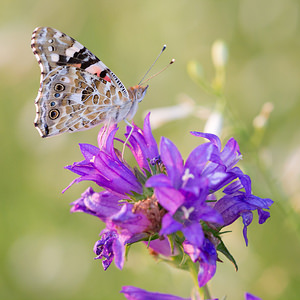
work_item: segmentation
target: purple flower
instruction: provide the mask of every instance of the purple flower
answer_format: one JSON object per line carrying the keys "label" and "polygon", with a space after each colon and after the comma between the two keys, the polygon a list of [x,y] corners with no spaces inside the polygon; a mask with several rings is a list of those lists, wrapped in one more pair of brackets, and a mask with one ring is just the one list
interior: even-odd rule
{"label": "purple flower", "polygon": [[81,196],[82,197],[72,203],[73,207],[71,208],[71,212],[82,212],[90,214],[96,216],[105,222],[112,216],[117,213],[120,209],[119,201],[120,197],[111,193],[107,191],[103,191],[99,193],[94,192],[90,186]]}
{"label": "purple flower", "polygon": [[107,134],[108,136],[105,145],[101,150],[94,146],[86,144],[80,144],[80,149],[85,159],[84,160],[65,167],[67,169],[81,176],[75,179],[67,188],[68,188],[73,184],[85,180],[92,181],[114,194],[126,199],[129,199],[128,194],[132,194],[132,192],[138,193],[142,193],[142,186],[131,169],[120,160],[114,149],[113,144],[114,139],[117,129],[115,126],[111,126],[108,133],[103,133],[103,129],[100,131],[99,136],[103,136],[103,134]]}
{"label": "purple flower", "polygon": [[249,293],[245,293],[245,300],[262,300],[262,299]]}
{"label": "purple flower", "polygon": [[95,259],[103,259],[102,264],[105,271],[108,268],[115,257],[115,263],[118,268],[122,270],[124,263],[124,252],[125,254],[124,241],[122,240],[122,236],[118,235],[117,231],[111,230],[112,231],[105,230],[101,232],[101,239],[96,242],[94,246],[94,251],[97,256]]}
{"label": "purple flower", "polygon": [[214,275],[216,271],[217,251],[216,253],[215,245],[206,238],[200,248],[186,241],[183,244],[184,251],[190,256],[193,262],[199,262],[198,283],[199,287],[204,286]]}
{"label": "purple flower", "polygon": [[163,217],[162,224],[161,235],[168,235],[181,230],[187,240],[197,247],[201,247],[204,239],[204,235],[200,221],[205,221],[220,224],[224,223],[222,218],[218,212],[208,205],[205,201],[209,193],[209,182],[206,178],[198,176],[199,169],[203,169],[204,165],[213,154],[214,147],[198,146],[189,156],[185,165],[183,165],[183,160],[178,150],[174,144],[166,138],[162,138],[161,145],[161,159],[167,170],[167,174],[161,174],[153,176],[147,181],[146,186],[154,188],[158,202],[169,212]]}
{"label": "purple flower", "polygon": [[273,202],[272,200],[267,198],[263,199],[256,196],[252,195],[247,196],[246,192],[238,191],[237,192],[230,194],[224,196],[216,203],[214,207],[222,216],[224,221],[224,225],[226,226],[234,222],[237,218],[242,217],[244,226],[243,233],[246,244],[248,246],[247,228],[251,223],[253,219],[253,215],[252,211],[257,210],[259,218],[259,224],[263,224],[270,216],[269,212],[262,210],[265,209],[269,209]]}
{"label": "purple flower", "polygon": [[159,300],[189,300],[192,298],[184,298],[168,294],[164,294],[155,292],[149,292],[145,290],[136,287],[130,286],[124,286],[120,292],[124,294],[127,299],[132,300],[154,300],[152,299]]}
{"label": "purple flower", "polygon": [[[128,137],[131,128],[127,128],[128,148],[135,158],[138,166],[130,167],[114,146],[114,141],[122,141],[115,138],[117,130],[116,126],[100,131],[98,137],[98,147],[86,144],[80,145],[84,160],[65,167],[80,176],[69,185],[85,180],[93,181],[105,190],[96,193],[92,188],[88,188],[79,199],[73,202],[71,212],[84,212],[97,217],[106,224],[106,228],[100,233],[100,239],[95,243],[94,251],[106,270],[114,259],[117,268],[123,268],[126,245],[141,241],[148,245],[154,255],[162,255],[166,260],[174,262],[178,268],[187,269],[192,261],[198,268],[198,283],[201,288],[215,275],[218,256],[216,251],[220,251],[228,258],[235,263],[222,241],[220,233],[222,229],[241,217],[244,224],[243,234],[247,245],[247,228],[252,221],[254,209],[258,212],[260,225],[270,217],[268,210],[273,201],[252,195],[250,177],[242,172],[236,165],[241,156],[237,142],[232,138],[226,144],[222,150],[219,138],[212,134],[193,132],[193,135],[206,138],[208,142],[201,144],[194,149],[185,161],[177,148],[169,139],[162,137],[159,150],[152,134],[148,114],[144,122],[143,130],[135,125],[132,134]],[[148,292],[138,289],[140,295],[147,296]],[[186,260],[187,255],[191,258]]]}
{"label": "purple flower", "polygon": [[269,212],[262,210],[265,209],[269,209],[273,202],[270,198],[263,199],[253,195],[252,196],[251,181],[250,177],[242,172],[240,168],[234,166],[241,158],[241,154],[237,143],[232,137],[226,144],[223,150],[221,150],[221,143],[218,137],[212,134],[196,132],[192,132],[193,135],[206,138],[217,147],[219,153],[220,163],[210,162],[206,167],[202,174],[208,177],[210,181],[210,188],[213,192],[228,184],[230,184],[222,191],[226,195],[214,204],[214,209],[220,213],[224,221],[224,226],[228,226],[241,216],[243,220],[244,226],[243,233],[246,244],[248,246],[247,227],[251,224],[253,217],[252,210],[257,210],[259,217],[259,224],[263,224],[270,216]]}
{"label": "purple flower", "polygon": [[[159,300],[191,300],[191,298],[184,298],[169,294],[165,294],[154,292],[149,292],[143,289],[132,286],[123,286],[121,291],[119,292],[123,293],[128,300],[154,300],[152,299]],[[261,298],[255,296],[249,293],[245,293],[245,300],[261,300]],[[200,296],[196,295],[197,299],[202,299]],[[214,299],[206,299],[209,300],[219,300],[216,298],[212,298]]]}
{"label": "purple flower", "polygon": [[[131,135],[129,139],[130,145],[127,145],[130,149],[136,160],[141,170],[144,172],[144,170],[151,171],[149,164],[149,160],[153,164],[157,163],[160,159],[157,144],[152,134],[150,124],[150,113],[148,113],[144,121],[144,126],[143,130],[138,127],[134,124],[134,130]],[[126,135],[127,137],[132,128],[127,127],[127,133]]]}
{"label": "purple flower", "polygon": [[94,251],[97,256],[96,259],[104,259],[102,263],[105,271],[108,268],[114,258],[116,266],[120,269],[123,268],[125,256],[125,248],[126,244],[135,242],[149,235],[145,233],[149,230],[151,224],[150,223],[144,214],[132,212],[133,208],[132,204],[127,203],[119,207],[118,212],[111,216],[106,221],[106,228],[100,233],[101,239],[95,243]]}

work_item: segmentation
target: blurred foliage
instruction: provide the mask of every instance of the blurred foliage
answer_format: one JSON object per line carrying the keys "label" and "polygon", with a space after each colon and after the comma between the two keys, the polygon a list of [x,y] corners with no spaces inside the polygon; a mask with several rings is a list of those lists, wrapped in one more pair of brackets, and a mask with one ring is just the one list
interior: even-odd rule
{"label": "blurred foliage", "polygon": [[[188,297],[193,284],[187,273],[175,270],[162,263],[156,263],[142,246],[132,246],[124,271],[118,271],[113,264],[105,273],[99,261],[93,261],[92,248],[103,225],[99,221],[87,215],[69,213],[69,203],[78,198],[87,186],[85,182],[73,187],[62,195],[62,191],[75,176],[62,167],[81,159],[78,142],[96,144],[98,128],[83,132],[70,134],[42,140],[33,126],[35,114],[34,102],[39,84],[40,70],[30,48],[31,33],[36,26],[52,26],[77,39],[108,65],[120,78],[126,86],[135,85],[155,58],[164,43],[169,47],[152,71],[158,70],[172,58],[176,57],[176,63],[166,71],[150,81],[150,88],[135,117],[135,123],[142,125],[143,112],[156,108],[176,105],[179,98],[189,98],[207,114],[189,114],[184,118],[168,122],[154,131],[155,137],[166,136],[176,143],[185,157],[200,141],[187,133],[191,130],[203,130],[210,111],[215,111],[220,95],[207,93],[188,75],[187,66],[192,60],[201,65],[203,80],[213,81],[215,69],[211,59],[211,47],[218,38],[226,42],[229,52],[229,59],[226,66],[226,81],[221,96],[227,99],[221,110],[223,119],[222,136],[224,142],[232,135],[238,140],[243,156],[242,166],[252,179],[254,194],[271,198],[276,202],[271,209],[271,219],[261,226],[256,224],[257,217],[249,228],[249,248],[244,245],[241,224],[232,226],[233,233],[224,239],[239,266],[238,273],[228,262],[218,265],[217,274],[209,285],[213,296],[221,298],[225,295],[232,300],[242,299],[246,290],[265,299],[298,299],[300,292],[299,233],[300,187],[300,128],[299,124],[300,102],[300,67],[299,2],[294,0],[279,1],[240,0],[218,0],[114,1],[92,0],[88,1],[2,0],[0,12],[0,67],[1,110],[0,129],[2,139],[1,148],[0,272],[0,299],[124,299],[119,293],[122,285],[133,285],[153,291],[166,292]],[[255,118],[260,115],[266,116],[263,123]],[[266,114],[265,103],[272,105]]]}

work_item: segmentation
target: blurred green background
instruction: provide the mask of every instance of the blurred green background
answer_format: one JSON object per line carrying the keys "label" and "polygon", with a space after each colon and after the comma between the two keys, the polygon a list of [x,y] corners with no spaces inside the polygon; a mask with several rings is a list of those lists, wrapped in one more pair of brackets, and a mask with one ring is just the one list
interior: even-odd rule
{"label": "blurred green background", "polygon": [[[178,105],[178,99],[193,99],[195,107],[202,108],[202,114],[190,114],[185,118],[167,123],[154,131],[155,137],[166,136],[177,144],[185,158],[200,140],[188,134],[190,130],[203,130],[209,112],[214,109],[218,97],[206,93],[188,75],[187,66],[190,61],[197,61],[202,67],[209,82],[214,76],[214,68],[211,59],[211,46],[215,40],[221,38],[227,43],[230,55],[226,70],[226,83],[224,91],[227,101],[222,134],[223,142],[233,135],[239,142],[243,158],[240,166],[252,177],[254,195],[272,198],[275,202],[271,209],[271,218],[263,225],[257,225],[257,215],[249,229],[249,248],[244,245],[241,220],[232,226],[233,233],[224,238],[239,266],[238,273],[228,261],[218,264],[217,273],[209,285],[213,296],[221,299],[225,294],[229,300],[243,299],[243,292],[248,291],[265,299],[299,299],[300,292],[299,231],[300,189],[300,132],[299,128],[300,98],[300,2],[295,0],[240,0],[216,0],[88,1],[2,0],[0,4],[0,25],[1,107],[0,130],[1,134],[0,271],[0,299],[124,299],[119,291],[123,285],[134,285],[149,290],[175,294],[188,298],[193,284],[188,273],[172,269],[165,264],[154,262],[142,245],[132,247],[124,270],[120,271],[113,265],[104,273],[100,261],[94,261],[93,246],[103,225],[97,219],[87,215],[69,213],[69,203],[78,198],[88,185],[84,183],[74,186],[62,196],[61,191],[76,177],[62,167],[81,159],[78,142],[96,144],[98,128],[42,140],[33,125],[35,114],[34,100],[39,86],[40,70],[30,47],[31,32],[38,26],[49,26],[61,30],[81,42],[115,72],[127,87],[137,84],[164,44],[169,46],[152,71],[157,71],[172,58],[177,62],[166,71],[150,81],[150,88],[135,117],[135,122],[141,126],[144,112],[154,108]],[[267,101],[275,106],[266,125],[261,128],[253,127],[253,121]],[[172,113],[172,109],[167,109],[164,114]]]}

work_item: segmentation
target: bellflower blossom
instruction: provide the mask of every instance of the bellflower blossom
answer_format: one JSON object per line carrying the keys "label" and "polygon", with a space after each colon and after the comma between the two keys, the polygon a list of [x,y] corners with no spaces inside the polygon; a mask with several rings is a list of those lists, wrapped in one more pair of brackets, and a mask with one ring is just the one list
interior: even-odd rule
{"label": "bellflower blossom", "polygon": [[[252,194],[250,177],[235,165],[242,157],[237,143],[232,137],[222,149],[220,139],[212,134],[191,132],[197,138],[203,138],[208,141],[199,145],[192,151],[186,160],[183,159],[177,147],[168,139],[162,136],[159,147],[152,134],[148,114],[145,119],[143,130],[134,124],[134,129],[128,140],[128,146],[138,165],[132,168],[121,156],[114,144],[118,139],[114,137],[118,129],[115,125],[104,131],[104,127],[99,133],[98,147],[87,144],[79,144],[84,160],[65,167],[79,176],[68,186],[83,181],[92,181],[104,189],[98,193],[89,187],[80,198],[72,203],[72,212],[83,212],[96,216],[107,225],[93,248],[97,259],[101,259],[105,271],[114,259],[117,268],[123,269],[126,247],[142,240],[155,255],[174,265],[178,268],[186,269],[197,268],[198,287],[202,287],[215,275],[219,252],[223,253],[229,260],[237,265],[221,239],[222,229],[241,217],[244,225],[243,234],[246,244],[248,244],[247,229],[253,219],[253,211],[257,211],[260,225],[270,217],[268,210],[273,203],[272,199],[263,199]],[[127,137],[132,128],[128,127],[125,136]],[[181,299],[168,297],[156,299]],[[138,297],[129,299],[151,299]]]}
{"label": "bellflower blossom", "polygon": [[[193,300],[190,298],[184,298],[173,295],[153,292],[149,292],[145,290],[131,286],[124,286],[121,291],[121,293],[124,293],[125,297],[129,300],[151,300],[155,299],[156,300]],[[245,293],[245,300],[261,300],[261,298],[255,296],[249,293]],[[209,300],[219,300],[216,298],[212,299],[206,299]]]}

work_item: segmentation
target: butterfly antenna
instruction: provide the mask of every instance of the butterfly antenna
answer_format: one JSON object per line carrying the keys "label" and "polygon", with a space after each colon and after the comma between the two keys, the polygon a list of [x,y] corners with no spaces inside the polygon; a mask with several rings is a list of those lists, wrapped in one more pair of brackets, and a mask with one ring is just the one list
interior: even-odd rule
{"label": "butterfly antenna", "polygon": [[143,84],[145,83],[154,77],[155,77],[159,74],[166,70],[169,66],[175,62],[175,61],[174,57],[165,67],[158,72],[151,76],[143,82],[141,83]]}
{"label": "butterfly antenna", "polygon": [[155,64],[158,59],[165,50],[166,49],[166,45],[163,45],[163,47],[160,52],[158,56],[157,56],[155,60],[149,68],[138,84],[139,85],[141,84],[146,76]]}

